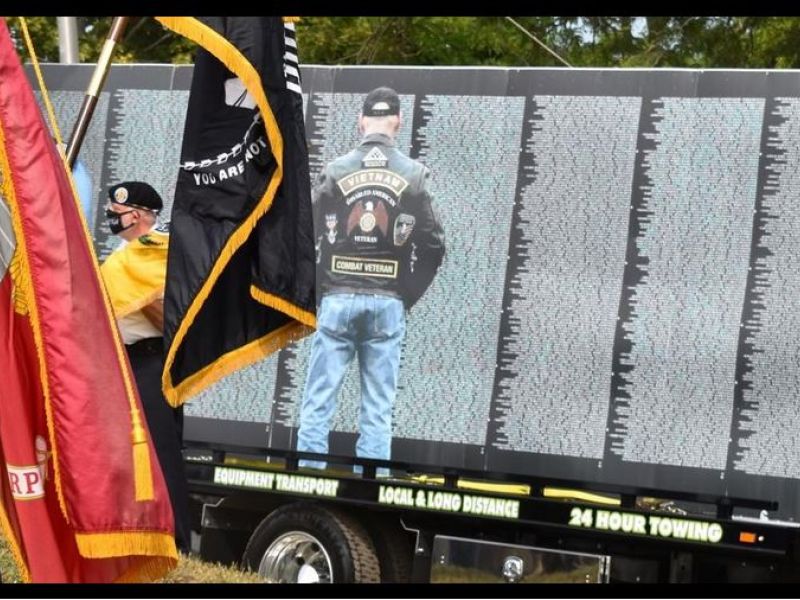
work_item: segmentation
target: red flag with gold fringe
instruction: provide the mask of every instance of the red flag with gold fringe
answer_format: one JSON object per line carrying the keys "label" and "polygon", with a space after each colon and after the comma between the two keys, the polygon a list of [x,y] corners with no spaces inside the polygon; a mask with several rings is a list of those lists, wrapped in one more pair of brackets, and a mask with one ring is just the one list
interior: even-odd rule
{"label": "red flag with gold fringe", "polygon": [[69,175],[46,127],[11,40],[5,20],[0,27],[0,465],[0,525],[26,582],[98,582],[151,581],[161,577],[177,564],[170,503],[126,357]]}

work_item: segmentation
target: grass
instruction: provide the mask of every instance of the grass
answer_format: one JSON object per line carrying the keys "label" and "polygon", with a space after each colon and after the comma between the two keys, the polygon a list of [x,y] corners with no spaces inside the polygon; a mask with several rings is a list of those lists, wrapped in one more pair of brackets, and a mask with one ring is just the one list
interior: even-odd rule
{"label": "grass", "polygon": [[255,574],[242,571],[236,568],[224,566],[218,563],[205,562],[193,556],[181,555],[178,566],[163,579],[159,583],[267,583],[264,579]]}
{"label": "grass", "polygon": [[[205,562],[193,556],[181,555],[177,567],[164,578],[155,583],[266,583],[264,579],[252,573],[245,572],[235,568],[224,566],[218,563],[211,563]],[[0,575],[2,575],[2,583],[21,583],[20,576],[15,562],[5,539],[0,535]]]}

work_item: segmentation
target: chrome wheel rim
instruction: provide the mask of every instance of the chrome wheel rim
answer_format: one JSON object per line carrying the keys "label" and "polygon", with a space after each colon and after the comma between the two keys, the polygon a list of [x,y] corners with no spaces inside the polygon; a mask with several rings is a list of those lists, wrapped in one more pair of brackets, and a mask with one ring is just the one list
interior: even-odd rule
{"label": "chrome wheel rim", "polygon": [[308,533],[300,531],[290,531],[279,536],[272,542],[263,555],[258,568],[258,575],[277,583],[333,583],[331,560],[327,552],[318,539]]}

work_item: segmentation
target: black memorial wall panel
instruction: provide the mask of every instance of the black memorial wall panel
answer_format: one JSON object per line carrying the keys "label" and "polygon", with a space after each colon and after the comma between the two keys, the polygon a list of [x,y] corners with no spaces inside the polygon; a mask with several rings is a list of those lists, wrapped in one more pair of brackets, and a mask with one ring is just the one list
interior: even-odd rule
{"label": "black memorial wall panel", "polygon": [[[303,96],[312,174],[359,142],[356,120],[365,92],[384,84],[399,91],[404,118],[397,146],[429,167],[433,203],[445,230],[447,256],[434,283],[408,317],[393,425],[393,458],[417,463],[780,500],[782,517],[800,516],[800,409],[800,282],[795,264],[800,256],[800,156],[795,142],[800,134],[800,74],[789,71],[740,71],[452,68],[303,68]],[[171,207],[192,68],[187,66],[127,65],[112,68],[81,155],[92,173],[94,196],[90,221],[98,254],[104,259],[117,242],[104,230],[101,209],[107,186],[122,179],[145,179],[157,187]],[[311,341],[308,337],[260,363],[236,372],[193,398],[186,407],[186,440],[245,446],[293,448]],[[69,133],[93,67],[45,65],[44,72],[64,134]],[[352,455],[358,429],[359,385],[355,365],[346,376],[333,425],[331,452]]]}

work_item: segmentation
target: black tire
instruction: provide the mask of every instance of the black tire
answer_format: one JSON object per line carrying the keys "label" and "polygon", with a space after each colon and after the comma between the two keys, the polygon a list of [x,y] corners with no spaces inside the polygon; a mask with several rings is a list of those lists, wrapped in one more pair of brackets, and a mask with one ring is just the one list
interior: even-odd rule
{"label": "black tire", "polygon": [[[303,532],[314,537],[329,559],[331,570],[331,583],[380,583],[380,569],[375,549],[368,534],[356,520],[340,511],[312,503],[293,503],[279,508],[272,512],[256,527],[247,544],[242,559],[243,567],[257,573],[262,560],[268,548],[278,539],[291,532]],[[269,580],[283,582],[273,573],[263,573]]]}
{"label": "black tire", "polygon": [[409,583],[411,579],[414,551],[414,536],[402,528],[399,519],[389,518],[374,518],[367,524],[376,552],[380,566],[381,578],[382,583]]}

